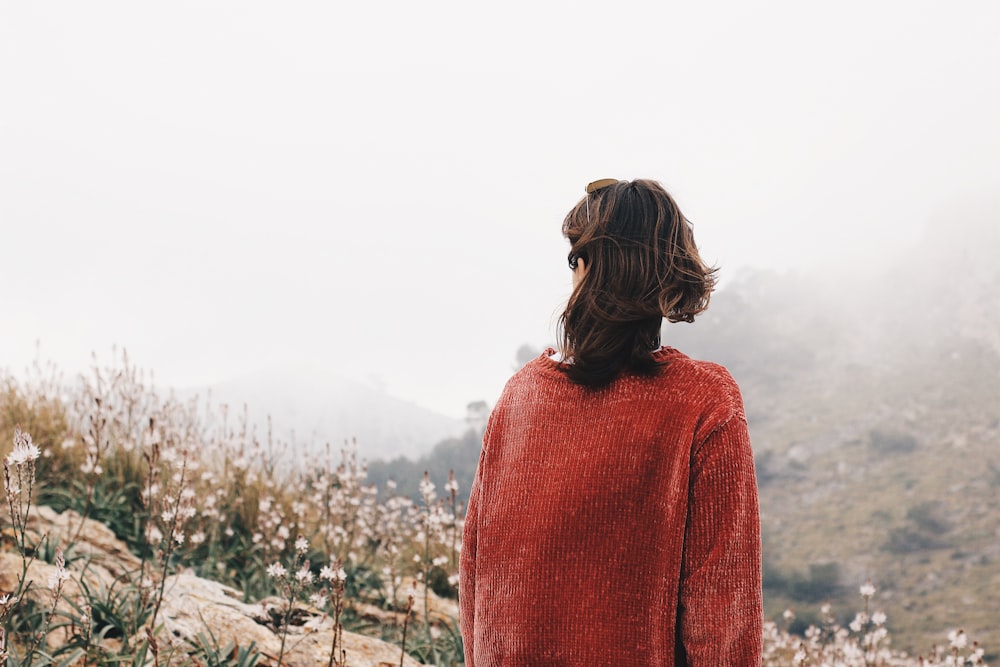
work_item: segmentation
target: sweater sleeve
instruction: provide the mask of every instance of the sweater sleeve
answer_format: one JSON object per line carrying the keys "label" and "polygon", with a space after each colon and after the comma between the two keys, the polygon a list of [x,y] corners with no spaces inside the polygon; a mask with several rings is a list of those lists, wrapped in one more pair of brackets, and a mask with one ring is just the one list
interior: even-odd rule
{"label": "sweater sleeve", "polygon": [[762,640],[761,542],[757,488],[747,423],[738,412],[713,431],[693,453],[679,603],[679,636],[689,666],[759,666],[761,662]]}
{"label": "sweater sleeve", "polygon": [[460,629],[463,642],[466,667],[475,667],[474,654],[474,627],[477,541],[478,537],[478,517],[481,493],[481,485],[485,444],[485,440],[470,493],[465,519],[460,557],[460,576],[459,591],[460,613]]}

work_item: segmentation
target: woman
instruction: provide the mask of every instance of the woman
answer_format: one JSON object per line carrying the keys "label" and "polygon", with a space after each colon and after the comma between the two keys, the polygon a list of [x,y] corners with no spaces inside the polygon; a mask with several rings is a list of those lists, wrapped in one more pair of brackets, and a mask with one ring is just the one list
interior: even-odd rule
{"label": "woman", "polygon": [[657,182],[604,180],[594,182],[563,222],[575,288],[562,315],[560,352],[549,350],[513,375],[490,417],[468,507],[461,558],[461,621],[467,666],[760,665],[762,626],[759,513],[753,462],[742,399],[736,383],[722,366],[692,359],[658,342],[662,319],[689,322],[707,307],[716,274],[698,256],[691,228],[668,193]]}

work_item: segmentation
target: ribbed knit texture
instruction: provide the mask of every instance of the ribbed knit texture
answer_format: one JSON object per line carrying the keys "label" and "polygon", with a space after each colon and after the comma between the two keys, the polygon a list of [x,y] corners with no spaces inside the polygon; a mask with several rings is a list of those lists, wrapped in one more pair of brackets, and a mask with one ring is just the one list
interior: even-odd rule
{"label": "ribbed knit texture", "polygon": [[693,360],[669,347],[654,354],[665,366],[654,378],[623,374],[605,389],[593,390],[571,383],[547,353],[527,364],[510,379],[490,418],[468,507],[461,559],[461,625],[467,667],[524,666],[690,666],[761,665],[762,617],[759,510],[753,460],[739,387],[722,366]]}

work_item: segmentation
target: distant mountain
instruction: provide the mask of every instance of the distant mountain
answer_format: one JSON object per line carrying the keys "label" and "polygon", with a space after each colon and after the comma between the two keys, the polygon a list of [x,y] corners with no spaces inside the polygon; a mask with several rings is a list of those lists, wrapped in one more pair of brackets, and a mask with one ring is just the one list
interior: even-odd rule
{"label": "distant mountain", "polygon": [[193,388],[181,393],[204,395],[210,391],[212,404],[229,404],[231,415],[241,415],[245,404],[251,423],[256,423],[258,435],[266,433],[268,416],[270,416],[275,438],[295,442],[297,451],[324,451],[328,442],[336,447],[346,440],[357,438],[360,456],[369,460],[404,456],[417,457],[428,452],[437,442],[463,434],[467,427],[464,421],[441,415],[356,381],[307,368],[288,368],[257,373],[207,387]]}

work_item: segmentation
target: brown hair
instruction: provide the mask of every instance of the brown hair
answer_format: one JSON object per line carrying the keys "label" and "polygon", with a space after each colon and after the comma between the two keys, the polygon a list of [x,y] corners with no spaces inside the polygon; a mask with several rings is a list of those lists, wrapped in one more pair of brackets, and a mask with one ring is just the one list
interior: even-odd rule
{"label": "brown hair", "polygon": [[592,387],[605,386],[624,369],[647,375],[657,373],[658,365],[651,353],[659,344],[663,316],[672,322],[689,321],[706,309],[716,282],[717,268],[707,266],[700,258],[690,224],[667,191],[654,180],[619,181],[591,192],[566,215],[562,231],[571,243],[569,258],[571,267],[579,257],[585,262],[586,274],[574,290],[560,319],[562,354],[574,360],[563,367],[572,381]]}

